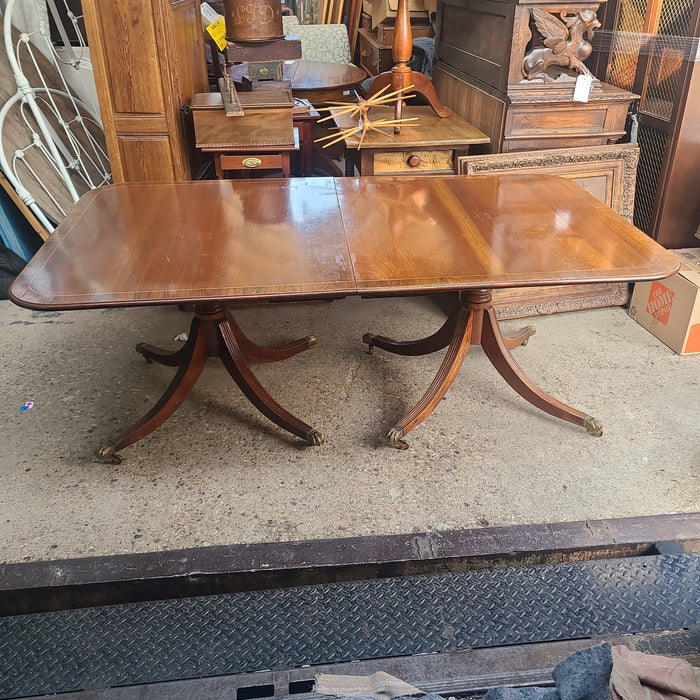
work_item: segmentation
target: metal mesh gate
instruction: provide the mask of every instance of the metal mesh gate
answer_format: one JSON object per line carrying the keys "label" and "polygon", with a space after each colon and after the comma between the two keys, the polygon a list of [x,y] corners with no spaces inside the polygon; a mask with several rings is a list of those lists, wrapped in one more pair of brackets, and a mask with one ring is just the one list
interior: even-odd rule
{"label": "metal mesh gate", "polygon": [[639,128],[637,137],[640,148],[640,157],[637,174],[633,223],[641,230],[648,233],[651,229],[655,198],[666,142],[666,133],[642,123]]}
{"label": "metal mesh gate", "polygon": [[617,24],[614,30],[613,52],[606,71],[605,82],[641,95],[638,111],[638,127],[637,139],[641,151],[637,177],[634,222],[642,231],[652,234],[655,201],[673,114],[674,105],[677,101],[681,71],[694,43],[689,36],[693,4],[693,0],[620,0]]}

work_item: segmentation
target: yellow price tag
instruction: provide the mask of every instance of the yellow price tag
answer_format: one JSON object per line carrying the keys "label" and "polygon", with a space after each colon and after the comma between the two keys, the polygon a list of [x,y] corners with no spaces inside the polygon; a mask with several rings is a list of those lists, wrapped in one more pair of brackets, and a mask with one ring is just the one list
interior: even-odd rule
{"label": "yellow price tag", "polygon": [[227,47],[225,23],[222,18],[219,18],[205,28],[215,42],[219,50],[223,50]]}

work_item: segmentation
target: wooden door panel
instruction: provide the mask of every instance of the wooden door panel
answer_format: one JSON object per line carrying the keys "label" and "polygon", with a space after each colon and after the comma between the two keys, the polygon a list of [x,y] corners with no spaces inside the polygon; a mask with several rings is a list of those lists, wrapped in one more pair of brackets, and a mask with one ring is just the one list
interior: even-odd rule
{"label": "wooden door panel", "polygon": [[153,180],[157,181],[189,179],[201,170],[203,156],[195,147],[191,118],[182,111],[196,93],[208,91],[208,79],[205,59],[199,0],[81,0],[114,182]]}
{"label": "wooden door panel", "polygon": [[112,0],[107,3],[100,3],[98,17],[105,39],[103,47],[105,60],[109,68],[109,88],[112,100],[112,108],[115,113],[152,113],[163,114],[165,110],[162,88],[160,81],[159,59],[153,15],[143,8],[144,3],[137,0]]}
{"label": "wooden door panel", "polygon": [[147,138],[136,135],[120,135],[118,140],[121,159],[124,164],[124,182],[130,182],[157,181],[162,180],[177,180],[176,173],[172,166],[171,147],[170,140],[167,134],[159,135],[150,134]]}

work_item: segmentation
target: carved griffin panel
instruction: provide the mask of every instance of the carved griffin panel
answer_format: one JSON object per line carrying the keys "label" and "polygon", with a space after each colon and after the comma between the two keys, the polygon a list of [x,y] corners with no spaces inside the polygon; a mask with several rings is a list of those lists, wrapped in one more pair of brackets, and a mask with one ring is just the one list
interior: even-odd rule
{"label": "carved griffin panel", "polygon": [[547,71],[548,66],[556,66],[572,69],[582,74],[590,75],[590,71],[582,62],[591,54],[592,48],[590,42],[596,29],[601,26],[594,10],[582,9],[572,13],[566,10],[559,14],[560,19],[540,8],[531,8],[530,12],[536,28],[542,38],[542,45],[538,45],[526,54],[522,62],[522,73],[527,80],[540,78],[549,83],[553,78]]}

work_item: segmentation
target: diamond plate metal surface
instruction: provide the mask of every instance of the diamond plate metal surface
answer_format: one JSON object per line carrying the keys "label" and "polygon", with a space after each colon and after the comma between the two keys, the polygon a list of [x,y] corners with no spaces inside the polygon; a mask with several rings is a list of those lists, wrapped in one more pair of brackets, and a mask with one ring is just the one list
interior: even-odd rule
{"label": "diamond plate metal surface", "polygon": [[352,660],[458,650],[481,647],[688,628],[700,623],[700,557],[693,555],[669,555],[361,581],[54,612],[0,618],[0,696],[8,697],[246,672]]}

